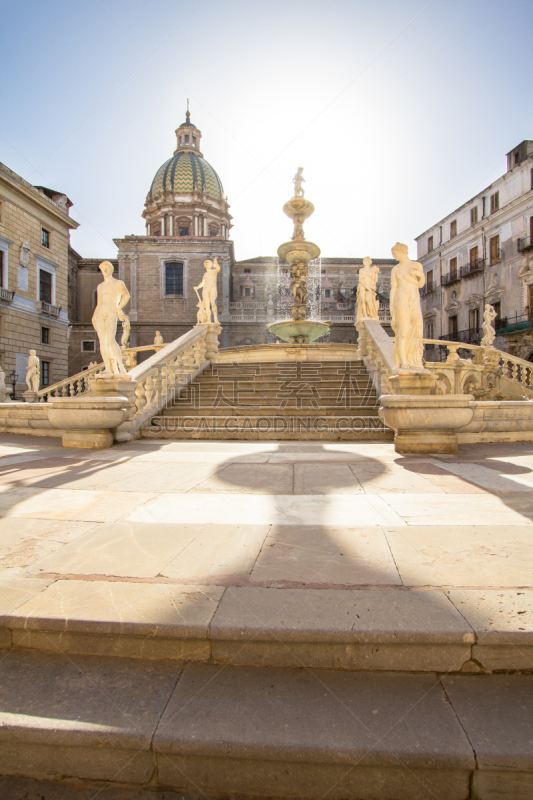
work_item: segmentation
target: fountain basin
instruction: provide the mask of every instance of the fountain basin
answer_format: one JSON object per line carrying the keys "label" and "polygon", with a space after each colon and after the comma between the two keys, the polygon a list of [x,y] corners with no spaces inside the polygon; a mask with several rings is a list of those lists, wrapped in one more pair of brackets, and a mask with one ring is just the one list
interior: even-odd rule
{"label": "fountain basin", "polygon": [[310,320],[302,320],[300,321],[289,320],[267,324],[267,330],[285,342],[303,344],[312,342],[329,332],[332,323]]}
{"label": "fountain basin", "polygon": [[277,251],[279,257],[286,260],[290,265],[297,261],[302,261],[307,264],[312,260],[318,258],[321,252],[319,247],[315,243],[304,241],[297,241],[291,240],[280,245]]}

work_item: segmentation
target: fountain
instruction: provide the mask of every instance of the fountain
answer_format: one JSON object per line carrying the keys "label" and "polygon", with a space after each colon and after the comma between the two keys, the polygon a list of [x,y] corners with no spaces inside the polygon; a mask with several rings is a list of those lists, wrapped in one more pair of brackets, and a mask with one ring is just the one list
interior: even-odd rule
{"label": "fountain", "polygon": [[292,320],[281,320],[267,325],[268,330],[284,342],[302,344],[312,342],[330,331],[331,323],[313,319],[307,319],[308,293],[307,281],[309,263],[320,255],[320,249],[315,243],[305,241],[303,223],[314,211],[314,205],[305,198],[302,183],[304,179],[302,175],[303,168],[299,167],[294,179],[295,195],[283,205],[283,211],[295,222],[291,241],[281,244],[276,253],[290,265],[290,286],[293,299],[291,308]]}

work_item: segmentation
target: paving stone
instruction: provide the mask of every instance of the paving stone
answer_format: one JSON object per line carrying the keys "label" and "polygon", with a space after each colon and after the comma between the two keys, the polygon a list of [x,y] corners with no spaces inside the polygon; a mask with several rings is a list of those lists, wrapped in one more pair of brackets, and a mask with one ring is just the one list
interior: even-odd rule
{"label": "paving stone", "polygon": [[326,462],[316,464],[295,464],[294,489],[295,494],[363,494],[363,489],[359,481],[347,464],[330,463]]}
{"label": "paving stone", "polygon": [[24,488],[0,493],[0,516],[89,521],[100,522],[117,520],[130,512],[134,508],[142,507],[155,497],[154,493],[140,493],[97,491],[66,489],[50,489]]}
{"label": "paving stone", "polygon": [[94,530],[98,523],[84,522],[17,518],[15,523],[12,518],[0,518],[0,575],[7,577],[19,574],[38,560],[61,548],[63,544],[75,539],[90,530]]}
{"label": "paving stone", "polygon": [[446,676],[441,679],[445,689],[475,752],[479,772],[474,779],[474,796],[480,800],[530,800],[533,783],[533,675],[480,675],[474,676]]}
{"label": "paving stone", "polygon": [[290,465],[251,464],[230,464],[218,470],[216,474],[202,482],[195,488],[195,492],[232,493],[260,493],[276,495],[282,495],[293,494],[293,471]]}
{"label": "paving stone", "polygon": [[384,527],[386,536],[403,582],[407,585],[509,587],[533,585],[533,528],[522,525],[443,525],[445,518],[438,518],[435,525],[408,525],[401,528]]}
{"label": "paving stone", "polygon": [[111,787],[107,784],[91,782],[83,787],[77,781],[76,784],[52,781],[43,781],[24,778],[0,776],[0,795],[3,800],[200,800],[202,796],[195,792],[187,795],[169,790],[160,789],[146,790],[131,786],[127,788]]}
{"label": "paving stone", "polygon": [[331,796],[402,800],[427,798],[430,791],[445,800],[467,797],[469,775],[474,766],[473,752],[453,712],[433,676],[351,673],[205,665],[188,665],[184,671],[160,723],[155,739],[160,783],[171,786],[184,777],[204,791],[263,793],[265,786],[275,786],[278,794],[285,797],[315,797],[333,789],[334,779],[341,783]]}
{"label": "paving stone", "polygon": [[13,630],[13,643],[26,648],[32,647],[53,652],[93,653],[137,657],[208,660],[211,646],[207,640],[209,624],[224,590],[220,587],[189,587],[159,584],[142,584],[129,582],[77,581],[56,581],[41,594],[18,608],[16,612],[6,617],[6,626]]}
{"label": "paving stone", "polygon": [[79,778],[143,783],[149,781],[154,769],[154,761],[150,746],[153,733],[177,680],[180,668],[176,663],[81,657],[11,651],[0,660],[0,772],[4,775],[22,775],[35,778],[75,777]]}
{"label": "paving stone", "polygon": [[250,577],[255,581],[282,581],[309,584],[350,585],[365,584],[400,584],[401,581],[382,528],[377,526],[347,527],[314,524],[316,525],[276,525],[270,530]]}
{"label": "paving stone", "polygon": [[451,503],[449,496],[442,494],[416,494],[410,493],[400,494],[388,493],[386,499],[391,508],[410,525],[422,525],[426,524],[441,525],[493,525],[512,526],[530,524],[533,517],[533,500],[529,494],[504,497],[488,494],[457,495]]}
{"label": "paving stone", "polygon": [[211,623],[212,653],[215,660],[227,663],[261,665],[384,670],[441,671],[460,670],[465,661],[469,659],[474,636],[469,626],[444,595],[438,592],[417,592],[362,590],[307,590],[244,588],[228,588]]}

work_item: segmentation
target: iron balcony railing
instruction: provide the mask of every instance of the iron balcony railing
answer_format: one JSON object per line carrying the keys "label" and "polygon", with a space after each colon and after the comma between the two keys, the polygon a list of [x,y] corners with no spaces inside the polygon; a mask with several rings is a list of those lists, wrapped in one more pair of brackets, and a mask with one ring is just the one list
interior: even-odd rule
{"label": "iron balcony railing", "polygon": [[437,284],[433,283],[427,283],[425,286],[420,289],[421,296],[424,297],[436,293],[438,289],[439,288]]}
{"label": "iron balcony railing", "polygon": [[469,328],[461,331],[450,332],[447,334],[439,337],[440,340],[446,340],[456,342],[462,342],[466,344],[479,344],[482,337],[482,332],[477,328]]}
{"label": "iron balcony railing", "polygon": [[441,282],[443,286],[444,286],[460,281],[461,277],[458,272],[453,272],[442,276]]}
{"label": "iron balcony railing", "polygon": [[477,259],[465,265],[460,268],[460,277],[467,277],[471,275],[476,274],[483,271],[485,263],[485,259]]}

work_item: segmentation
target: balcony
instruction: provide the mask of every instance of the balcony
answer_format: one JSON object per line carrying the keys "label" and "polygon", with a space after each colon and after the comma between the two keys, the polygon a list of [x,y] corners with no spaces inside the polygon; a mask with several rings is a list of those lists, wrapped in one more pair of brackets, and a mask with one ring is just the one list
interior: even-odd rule
{"label": "balcony", "polygon": [[51,304],[44,301],[39,301],[37,304],[38,313],[40,313],[55,317],[59,317],[61,310],[62,306],[56,306]]}
{"label": "balcony", "polygon": [[519,253],[527,251],[533,249],[533,240],[531,236],[529,237],[519,238],[517,244],[517,248]]}
{"label": "balcony", "polygon": [[460,268],[460,274],[461,278],[465,277],[469,277],[476,274],[481,273],[484,269],[485,263],[485,259],[478,259],[471,262]]}
{"label": "balcony", "polygon": [[460,275],[455,272],[442,276],[441,282],[443,286],[447,286],[460,281],[461,279]]}
{"label": "balcony", "polygon": [[516,314],[496,320],[495,327],[499,335],[503,335],[520,331],[524,331],[533,327],[533,312],[529,312],[527,308],[525,313],[520,315]]}
{"label": "balcony", "polygon": [[427,297],[437,293],[438,289],[438,285],[434,283],[429,283],[420,289],[420,293],[422,297]]}
{"label": "balcony", "polygon": [[2,300],[10,304],[13,300],[15,292],[4,288],[0,287],[0,300]]}
{"label": "balcony", "polygon": [[462,342],[466,344],[479,344],[482,337],[482,332],[477,328],[471,328],[460,331],[451,332],[438,338],[441,340],[445,340],[455,342]]}

